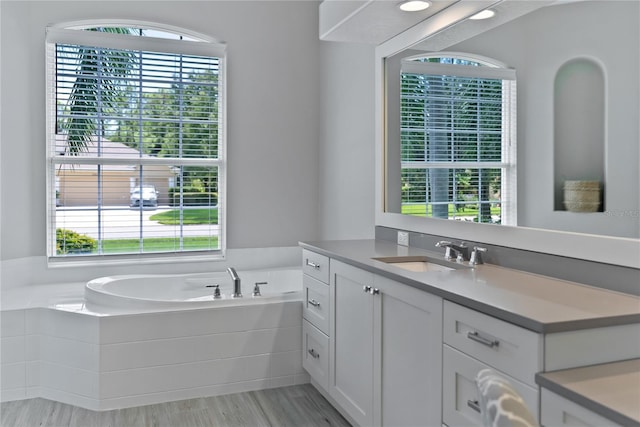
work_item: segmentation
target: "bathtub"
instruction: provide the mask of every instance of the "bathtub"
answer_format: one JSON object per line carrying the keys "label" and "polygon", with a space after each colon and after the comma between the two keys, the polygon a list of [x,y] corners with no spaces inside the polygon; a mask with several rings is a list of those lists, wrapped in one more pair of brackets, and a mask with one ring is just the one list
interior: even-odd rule
{"label": "bathtub", "polygon": [[[123,275],[103,277],[89,281],[85,286],[84,294],[87,304],[109,307],[152,309],[179,309],[217,307],[271,303],[302,299],[302,273],[300,268],[281,268],[277,269],[238,271],[242,284],[242,298],[232,298],[233,286],[231,278],[226,271],[211,273],[165,275]],[[252,296],[255,283],[267,282],[259,285],[261,296]],[[213,298],[216,284],[220,290],[220,298]]]}

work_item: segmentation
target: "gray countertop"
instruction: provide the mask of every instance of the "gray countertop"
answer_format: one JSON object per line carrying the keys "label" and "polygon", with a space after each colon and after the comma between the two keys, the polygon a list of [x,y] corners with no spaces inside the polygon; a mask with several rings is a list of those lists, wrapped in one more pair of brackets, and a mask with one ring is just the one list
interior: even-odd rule
{"label": "gray countertop", "polygon": [[581,405],[602,416],[624,426],[640,426],[640,359],[623,361],[537,374],[536,381],[540,386]]}
{"label": "gray countertop", "polygon": [[381,257],[410,256],[428,256],[442,263],[457,266],[455,262],[444,261],[443,253],[396,245],[392,242],[371,239],[367,240],[347,240],[300,242],[301,247],[428,292],[492,316],[540,333],[549,333],[627,324],[640,322],[640,297],[629,295],[553,278],[486,264],[446,271],[413,272],[373,259]]}

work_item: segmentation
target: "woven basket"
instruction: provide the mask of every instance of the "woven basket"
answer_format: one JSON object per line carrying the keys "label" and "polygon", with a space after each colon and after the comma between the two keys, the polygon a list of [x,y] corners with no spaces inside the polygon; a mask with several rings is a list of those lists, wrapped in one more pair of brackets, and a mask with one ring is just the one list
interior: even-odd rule
{"label": "woven basket", "polygon": [[567,210],[573,212],[597,212],[600,205],[600,181],[580,181],[565,181],[564,186],[564,204]]}

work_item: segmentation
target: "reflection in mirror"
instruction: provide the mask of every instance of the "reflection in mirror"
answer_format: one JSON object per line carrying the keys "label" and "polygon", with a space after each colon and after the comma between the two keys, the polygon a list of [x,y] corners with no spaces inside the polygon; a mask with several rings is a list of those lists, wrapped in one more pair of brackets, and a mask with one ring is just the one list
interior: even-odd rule
{"label": "reflection in mirror", "polygon": [[[400,132],[387,133],[387,145],[395,150],[400,146],[400,160],[387,165],[387,188],[401,188],[400,198],[387,199],[387,211],[408,215],[499,224],[515,224],[516,204],[512,189],[516,187],[515,142],[515,72],[487,58],[470,58],[453,53],[439,53],[434,55],[420,55],[407,58],[400,55],[387,59],[388,97],[400,101],[388,104],[388,114],[400,117]],[[399,94],[390,94],[392,90],[399,90]],[[399,86],[390,82],[400,80]]]}
{"label": "reflection in mirror", "polygon": [[[455,51],[464,60],[491,58],[481,66],[446,64],[471,70],[513,70],[518,81],[517,120],[512,121],[502,82],[501,115],[481,104],[477,97],[490,96],[483,86],[490,87],[490,76],[476,76],[476,91],[471,91],[467,75],[457,77],[438,71],[418,71],[414,68],[433,64],[420,64],[416,57],[442,58],[442,53],[425,50],[423,43],[386,59],[386,115],[384,198],[385,212],[527,227],[640,239],[639,138],[640,90],[639,1],[586,1],[548,6],[446,48],[448,57]],[[580,103],[567,102],[575,111],[553,111],[563,104],[555,98],[558,73],[564,65],[575,60],[597,64],[605,81]],[[570,212],[560,201],[564,180],[601,180],[602,204],[598,212]],[[414,97],[436,86],[426,75],[436,76],[441,81],[448,79],[448,95],[435,94],[429,102]],[[604,131],[597,135],[591,131],[594,120],[602,122]],[[514,147],[517,138],[517,155],[510,159],[505,147]],[[553,159],[559,151],[567,159],[564,166]],[[500,145],[489,137],[500,128]],[[426,119],[439,125],[435,127],[420,126]],[[445,180],[445,185],[436,185],[439,173]],[[515,171],[517,162],[517,177],[508,178],[509,170]],[[495,157],[484,156],[493,149]],[[435,108],[448,103],[448,109]],[[459,92],[451,96],[454,85]],[[477,157],[472,161],[473,146]],[[498,144],[502,151],[497,159]]]}

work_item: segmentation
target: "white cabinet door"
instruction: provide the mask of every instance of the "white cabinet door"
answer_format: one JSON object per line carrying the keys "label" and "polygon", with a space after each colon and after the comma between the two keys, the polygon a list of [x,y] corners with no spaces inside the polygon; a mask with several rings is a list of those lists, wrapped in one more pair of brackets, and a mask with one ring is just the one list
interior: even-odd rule
{"label": "white cabinet door", "polygon": [[375,287],[380,293],[375,297],[381,300],[380,316],[376,316],[376,324],[380,325],[381,333],[373,336],[380,337],[380,376],[381,422],[382,426],[441,426],[441,380],[442,358],[441,344],[442,340],[442,299],[438,297],[380,276],[374,276]]}
{"label": "white cabinet door", "polygon": [[364,290],[373,287],[373,274],[336,261],[331,260],[330,297],[332,302],[330,324],[330,367],[329,394],[360,426],[373,426],[374,395],[373,390],[374,331],[373,326],[374,302],[380,300]]}

